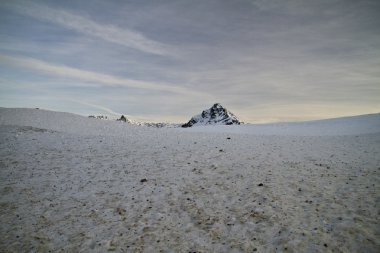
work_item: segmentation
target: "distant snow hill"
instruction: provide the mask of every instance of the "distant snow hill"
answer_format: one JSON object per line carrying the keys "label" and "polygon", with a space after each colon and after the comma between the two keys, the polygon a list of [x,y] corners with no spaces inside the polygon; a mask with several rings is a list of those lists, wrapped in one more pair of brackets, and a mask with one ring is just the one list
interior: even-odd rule
{"label": "distant snow hill", "polygon": [[139,131],[142,127],[129,124],[124,124],[115,120],[101,120],[64,112],[58,112],[40,109],[22,108],[0,108],[0,125],[28,126],[36,128],[68,133],[72,133],[82,135],[99,135],[116,136],[123,135],[132,131]]}
{"label": "distant snow hill", "polygon": [[[182,128],[163,128],[162,131],[170,131],[171,134],[176,132],[179,134],[192,132],[209,133],[207,134],[218,133],[245,134],[258,135],[281,135],[304,136],[330,136],[353,135],[380,133],[380,113],[372,114],[323,120],[300,122],[283,123],[261,124],[226,125],[198,124],[193,124],[198,127]],[[159,131],[155,128],[144,127],[133,124],[124,124],[124,122],[113,120],[99,120],[64,112],[57,112],[45,110],[18,108],[0,108],[0,125],[17,126],[24,126],[55,131],[73,133],[81,135],[123,136],[140,132],[145,133]],[[211,110],[205,114],[212,114]],[[216,111],[224,111],[219,109]]]}
{"label": "distant snow hill", "polygon": [[183,124],[171,123],[161,122],[157,123],[153,122],[141,122],[133,120],[122,115],[117,121],[125,122],[126,123],[135,125],[140,126],[152,127],[159,128],[170,128],[179,127]]}
{"label": "distant snow hill", "polygon": [[203,111],[202,113],[192,117],[189,122],[181,126],[185,128],[194,126],[211,125],[240,125],[241,123],[235,115],[231,112],[226,109],[221,105],[218,103],[216,103],[209,109]]}

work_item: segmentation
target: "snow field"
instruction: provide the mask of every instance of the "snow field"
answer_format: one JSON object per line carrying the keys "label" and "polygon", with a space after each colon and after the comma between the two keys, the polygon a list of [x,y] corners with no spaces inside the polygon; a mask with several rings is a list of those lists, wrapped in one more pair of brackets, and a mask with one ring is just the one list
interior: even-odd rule
{"label": "snow field", "polygon": [[218,133],[195,132],[177,129],[156,129],[132,126],[118,122],[106,122],[72,115],[38,110],[12,109],[0,109],[0,215],[2,223],[0,230],[0,248],[6,252],[178,252],[379,252],[379,217],[380,133],[361,133],[358,127],[353,135],[307,136],[285,135],[270,135],[246,133],[227,133],[220,129]]}

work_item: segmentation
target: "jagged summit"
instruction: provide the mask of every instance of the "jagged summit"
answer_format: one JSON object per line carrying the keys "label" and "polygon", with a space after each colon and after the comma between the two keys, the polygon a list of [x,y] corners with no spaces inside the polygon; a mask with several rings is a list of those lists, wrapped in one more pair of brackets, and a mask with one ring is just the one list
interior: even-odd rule
{"label": "jagged summit", "polygon": [[217,103],[215,103],[211,108],[203,111],[202,113],[191,118],[189,122],[181,126],[184,127],[191,127],[195,125],[237,125],[241,124],[241,123],[235,115],[231,112],[224,108],[221,104]]}

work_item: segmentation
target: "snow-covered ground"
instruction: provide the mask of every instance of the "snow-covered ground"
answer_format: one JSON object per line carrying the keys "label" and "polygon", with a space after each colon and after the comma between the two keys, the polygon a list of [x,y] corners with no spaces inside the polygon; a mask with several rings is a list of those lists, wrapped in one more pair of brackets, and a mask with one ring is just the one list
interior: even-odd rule
{"label": "snow-covered ground", "polygon": [[32,109],[10,109],[0,108],[0,252],[9,252],[225,252],[380,252],[380,221],[380,118],[379,114],[314,122],[258,125],[202,127],[184,129],[139,127],[120,122],[96,120],[71,114]]}

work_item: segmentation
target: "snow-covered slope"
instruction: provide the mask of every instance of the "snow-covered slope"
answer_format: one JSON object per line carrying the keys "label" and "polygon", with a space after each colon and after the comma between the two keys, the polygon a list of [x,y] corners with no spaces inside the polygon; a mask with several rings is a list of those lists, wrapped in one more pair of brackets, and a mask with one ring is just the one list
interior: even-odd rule
{"label": "snow-covered slope", "polygon": [[[379,225],[378,209],[380,186],[380,134],[378,130],[379,115],[373,115],[295,124],[251,125],[231,126],[237,133],[225,132],[225,126],[198,127],[186,129],[140,127],[120,122],[91,119],[72,114],[30,109],[0,109],[0,252],[235,252],[379,252],[380,244],[378,238]],[[350,135],[340,135],[338,128]],[[301,136],[307,132],[309,136]]]}
{"label": "snow-covered slope", "polygon": [[129,129],[134,129],[137,131],[142,128],[137,126],[114,120],[101,120],[94,118],[90,118],[70,113],[50,111],[40,109],[18,108],[0,108],[0,125],[6,125],[29,126],[56,131],[79,134],[82,135],[118,135],[127,133]]}
{"label": "snow-covered slope", "polygon": [[239,125],[241,124],[237,117],[218,103],[216,103],[209,109],[205,110],[200,114],[192,117],[189,122],[183,125],[181,126],[185,128],[188,127],[196,126],[209,125]]}
{"label": "snow-covered slope", "polygon": [[326,136],[343,135],[353,135],[375,133],[380,133],[380,113],[376,114],[372,114],[348,117],[312,121],[283,123],[259,124],[247,124],[236,126],[200,126],[192,128],[179,130],[182,131],[194,132],[213,133],[231,133],[261,135],[282,135],[305,136]]}

